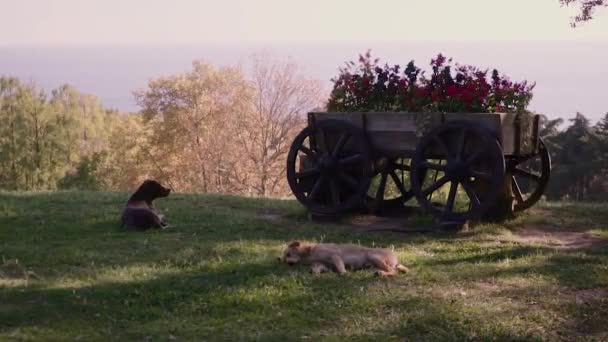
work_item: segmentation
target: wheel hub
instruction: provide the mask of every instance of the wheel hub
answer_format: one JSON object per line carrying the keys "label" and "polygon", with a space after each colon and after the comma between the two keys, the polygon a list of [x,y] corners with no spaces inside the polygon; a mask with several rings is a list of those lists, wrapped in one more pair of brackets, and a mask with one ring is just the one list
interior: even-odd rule
{"label": "wheel hub", "polygon": [[470,174],[470,170],[467,164],[461,161],[456,161],[454,162],[449,164],[448,163],[446,172],[448,177],[450,177],[456,181],[460,181],[464,180],[468,178]]}
{"label": "wheel hub", "polygon": [[326,174],[330,174],[334,173],[337,168],[338,164],[337,160],[331,156],[329,155],[325,155],[320,158],[319,163],[319,167],[322,173]]}

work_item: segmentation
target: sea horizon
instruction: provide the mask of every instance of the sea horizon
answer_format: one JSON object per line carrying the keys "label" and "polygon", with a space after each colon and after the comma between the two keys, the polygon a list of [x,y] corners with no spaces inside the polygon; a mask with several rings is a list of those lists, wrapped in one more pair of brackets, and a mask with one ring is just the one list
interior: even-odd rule
{"label": "sea horizon", "polygon": [[0,46],[0,75],[17,77],[28,82],[34,82],[47,91],[68,83],[80,91],[98,96],[105,107],[127,112],[135,112],[139,110],[132,95],[134,91],[144,89],[150,79],[189,71],[193,61],[200,59],[220,66],[241,65],[247,72],[249,59],[255,53],[265,53],[279,59],[290,57],[300,66],[304,75],[321,80],[326,90],[331,88],[330,79],[337,74],[338,68],[369,49],[384,63],[404,65],[413,59],[419,67],[427,69],[431,58],[440,53],[453,58],[455,62],[491,69],[496,68],[516,81],[526,80],[537,83],[530,109],[553,118],[571,118],[579,111],[595,122],[608,113],[608,99],[605,81],[608,77],[608,41],[594,40],[579,41],[567,40],[541,40],[513,41],[464,40],[460,41],[420,41],[314,42],[216,42],[201,44],[146,44],[136,45],[102,44],[53,46],[46,45]]}

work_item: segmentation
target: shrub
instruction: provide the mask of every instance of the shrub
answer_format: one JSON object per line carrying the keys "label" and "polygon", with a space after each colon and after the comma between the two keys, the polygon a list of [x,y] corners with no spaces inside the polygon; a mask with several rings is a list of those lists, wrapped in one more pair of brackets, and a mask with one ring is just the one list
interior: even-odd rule
{"label": "shrub", "polygon": [[488,70],[484,70],[468,65],[452,64],[452,60],[440,54],[430,62],[432,70],[429,77],[412,61],[402,70],[399,65],[390,66],[386,64],[381,66],[378,59],[372,59],[370,51],[359,56],[358,64],[352,61],[346,63],[346,67],[340,69],[338,77],[332,79],[334,86],[327,105],[329,111],[394,111],[417,112],[476,112],[480,113],[503,112],[524,112],[532,97],[532,91],[535,85],[526,81],[515,83],[494,69],[488,80]]}
{"label": "shrub", "polygon": [[68,190],[82,190],[97,191],[101,189],[101,185],[96,176],[96,172],[98,168],[102,156],[98,152],[90,156],[83,157],[73,172],[69,172],[59,181],[57,185],[59,189]]}

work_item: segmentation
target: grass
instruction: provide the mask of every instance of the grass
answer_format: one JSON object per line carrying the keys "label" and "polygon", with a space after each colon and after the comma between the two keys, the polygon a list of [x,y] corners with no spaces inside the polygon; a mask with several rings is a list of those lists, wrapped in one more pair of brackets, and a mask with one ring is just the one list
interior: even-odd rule
{"label": "grass", "polygon": [[[504,225],[478,225],[468,232],[436,234],[360,233],[347,225],[310,223],[304,210],[294,201],[250,199],[229,196],[176,194],[158,202],[175,226],[173,230],[130,233],[119,231],[117,222],[126,194],[64,192],[56,193],[0,193],[0,340],[266,340],[411,340],[415,341],[486,340],[608,340],[608,249],[601,244],[588,249],[561,249],[541,240],[529,241],[518,236],[518,228],[532,226],[551,230],[589,232],[608,238],[608,204],[546,203]],[[275,261],[287,241],[294,239],[356,243],[393,248],[412,272],[392,279],[376,279],[371,272],[361,271],[341,277],[332,273],[313,277],[305,267],[287,267]]]}

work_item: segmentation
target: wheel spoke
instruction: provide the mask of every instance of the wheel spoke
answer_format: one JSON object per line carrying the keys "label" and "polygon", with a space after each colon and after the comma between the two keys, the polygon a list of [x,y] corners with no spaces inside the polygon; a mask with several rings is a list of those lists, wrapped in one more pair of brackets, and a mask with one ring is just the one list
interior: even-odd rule
{"label": "wheel spoke", "polygon": [[438,180],[432,185],[430,187],[423,191],[422,192],[423,195],[426,196],[432,193],[438,189],[450,180],[448,178],[447,176],[444,176]]}
{"label": "wheel spoke", "polygon": [[338,172],[338,178],[345,182],[346,183],[352,188],[356,188],[358,184],[357,180],[355,179],[343,172]]}
{"label": "wheel spoke", "polygon": [[467,194],[469,198],[471,207],[475,210],[476,209],[481,205],[481,203],[478,197],[473,188],[472,184],[468,181],[463,181],[461,184]]}
{"label": "wheel spoke", "polygon": [[319,170],[316,168],[310,168],[303,171],[296,173],[295,176],[298,179],[304,178],[319,174]]}
{"label": "wheel spoke", "polygon": [[332,153],[333,157],[337,157],[347,141],[348,141],[349,137],[350,136],[345,133],[343,133],[340,137],[334,148]]}
{"label": "wheel spoke", "polygon": [[378,188],[376,192],[375,201],[375,206],[376,210],[380,209],[382,207],[382,203],[384,200],[384,194],[387,181],[387,178],[388,174],[386,173],[382,173],[380,183]]}
{"label": "wheel spoke", "polygon": [[452,181],[450,187],[450,189],[446,204],[445,211],[448,212],[452,212],[457,192],[458,186],[458,182]]}
{"label": "wheel spoke", "polygon": [[309,198],[307,199],[314,199],[320,190],[322,185],[324,182],[325,179],[322,175],[321,177],[319,177],[313,186],[312,190],[309,193],[307,197]]}
{"label": "wheel spoke", "polygon": [[360,154],[356,154],[351,156],[350,156],[339,160],[339,164],[342,165],[350,164],[353,163],[361,161],[363,158],[364,157]]}
{"label": "wheel spoke", "polygon": [[523,195],[520,187],[515,177],[513,176],[511,177],[512,189],[513,193],[518,203],[523,203],[524,201]]}
{"label": "wheel spoke", "polygon": [[402,171],[411,171],[411,169],[410,165],[402,164],[395,163],[394,166],[395,169]]}
{"label": "wheel spoke", "polygon": [[331,194],[332,202],[335,206],[338,206],[340,203],[339,193],[339,189],[335,181],[334,179],[330,180],[330,190]]}
{"label": "wheel spoke", "polygon": [[403,184],[398,176],[394,171],[395,170],[391,170],[390,173],[390,175],[394,182],[396,186],[397,186],[401,193],[404,198],[408,197],[410,195],[408,191],[405,188]]}
{"label": "wheel spoke", "polygon": [[430,169],[438,171],[444,171],[448,168],[446,167],[448,166],[435,163],[431,163],[431,162],[426,161],[422,163],[422,166],[427,168]]}
{"label": "wheel spoke", "polygon": [[516,168],[513,170],[513,174],[516,175],[524,177],[529,178],[537,182],[540,182],[541,178],[541,177],[537,175],[527,171],[523,170],[519,168]]}
{"label": "wheel spoke", "polygon": [[312,150],[305,146],[301,145],[298,150],[304,153],[308,156],[314,160],[316,160],[316,154]]}

